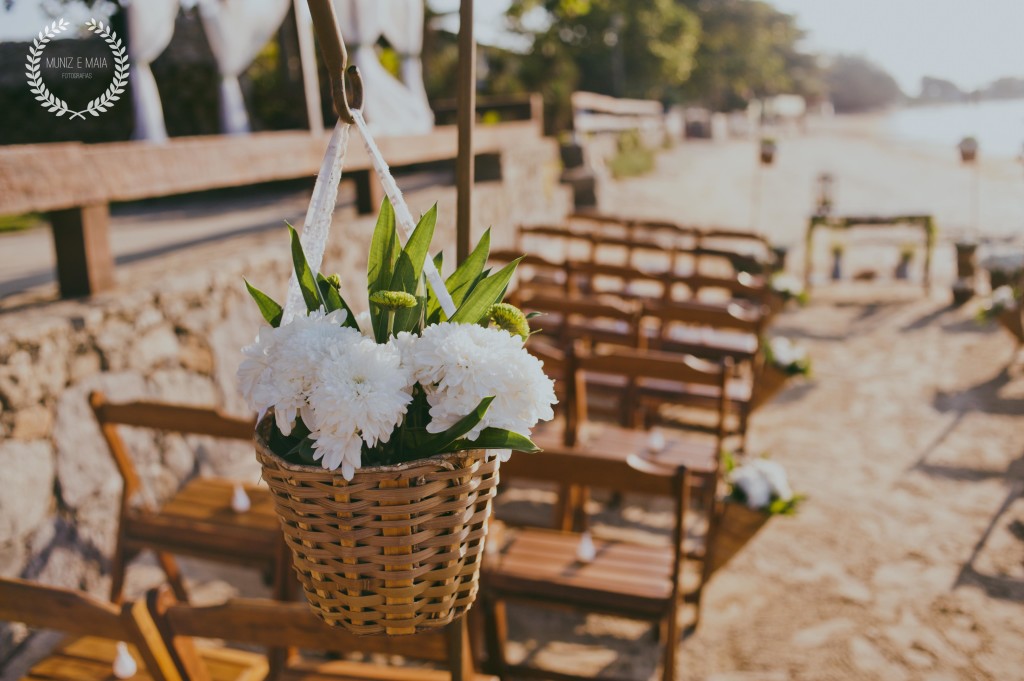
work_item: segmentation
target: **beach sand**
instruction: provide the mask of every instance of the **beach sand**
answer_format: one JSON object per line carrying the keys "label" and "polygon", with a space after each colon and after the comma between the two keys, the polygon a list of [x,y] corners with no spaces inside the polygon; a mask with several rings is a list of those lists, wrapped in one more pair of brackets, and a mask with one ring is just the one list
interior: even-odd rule
{"label": "beach sand", "polygon": [[[762,204],[754,226],[778,242],[799,244],[813,201],[815,176],[826,169],[835,175],[837,213],[934,212],[942,235],[934,290],[927,296],[917,282],[896,285],[887,279],[900,241],[864,245],[858,266],[877,268],[882,282],[822,284],[807,307],[783,312],[771,330],[806,345],[813,360],[813,378],[795,383],[753,417],[750,451],[766,452],[788,468],[794,489],[808,496],[797,516],[776,518],[708,585],[700,628],[680,645],[680,676],[689,681],[1024,680],[1024,367],[1008,368],[1016,346],[1002,329],[975,325],[973,303],[957,310],[949,306],[953,266],[952,239],[965,233],[970,221],[970,171],[960,165],[955,151],[896,144],[879,139],[872,118],[814,124],[806,135],[780,136],[776,166],[758,172],[753,141],[688,142],[659,155],[657,174],[602,185],[602,209],[622,214],[667,218],[695,224],[750,227],[753,178],[761,172]],[[657,679],[658,647],[648,626],[606,617],[571,617],[518,606],[510,609],[512,654],[549,668]],[[986,236],[1018,238],[1024,221],[1024,170],[1012,159],[986,159],[981,165],[981,214]],[[185,572],[198,576],[198,600],[215,600],[234,593],[266,594],[253,574],[207,569],[188,561]],[[627,499],[622,515],[663,531],[668,521],[664,508]],[[130,572],[130,591],[136,596],[161,579],[157,568],[145,561]],[[246,238],[232,241],[231,250],[245,249]]]}
{"label": "beach sand", "polygon": [[[960,165],[956,151],[890,143],[877,135],[877,121],[865,118],[816,125],[807,135],[781,139],[775,166],[763,170],[763,200],[756,227],[777,242],[800,245],[814,197],[814,176],[826,169],[836,177],[837,214],[933,213],[940,229],[935,286],[930,296],[914,285],[890,280],[900,241],[870,236],[858,242],[857,267],[877,271],[879,281],[819,285],[807,307],[783,312],[771,330],[806,345],[813,360],[813,378],[796,382],[753,418],[750,452],[767,454],[787,467],[794,489],[809,496],[796,517],[777,517],[709,584],[700,628],[681,645],[680,676],[691,681],[994,680],[1024,679],[1024,367],[1012,336],[994,325],[980,327],[973,319],[977,303],[953,309],[949,291],[955,272],[952,239],[968,234],[970,172]],[[756,170],[754,142],[690,142],[660,155],[656,175],[603,184],[602,209],[608,212],[671,219],[698,225],[751,226],[751,185]],[[540,616],[537,609],[515,607],[511,611],[514,654],[552,669],[657,679],[658,650],[650,630],[607,617]],[[1007,240],[1019,243],[1024,223],[1024,172],[1013,159],[990,159],[980,165],[982,222],[991,252],[1008,250]],[[654,527],[666,527],[668,514],[646,516]],[[627,506],[622,516],[637,517],[637,508]],[[789,267],[798,271],[803,260],[792,258]]]}

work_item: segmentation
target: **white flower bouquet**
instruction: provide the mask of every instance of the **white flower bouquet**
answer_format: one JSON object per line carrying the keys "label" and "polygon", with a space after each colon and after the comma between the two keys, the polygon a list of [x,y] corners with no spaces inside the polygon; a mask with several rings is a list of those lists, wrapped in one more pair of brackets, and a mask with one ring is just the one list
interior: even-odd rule
{"label": "white flower bouquet", "polygon": [[[283,307],[246,282],[268,326],[261,328],[255,342],[245,349],[239,372],[239,385],[250,406],[261,414],[273,411],[269,448],[286,461],[340,471],[347,481],[363,466],[387,466],[462,450],[536,451],[529,432],[539,421],[553,419],[554,387],[539,361],[523,348],[530,331],[527,319],[517,308],[501,302],[518,260],[493,273],[485,269],[489,248],[489,232],[484,234],[474,251],[448,278],[446,284],[458,311],[447,320],[432,290],[423,282],[422,271],[436,223],[436,206],[423,215],[404,247],[399,244],[394,211],[385,199],[372,240],[368,264],[368,312],[357,317],[341,294],[339,277],[311,272],[295,230],[289,226],[295,274],[308,310],[283,324]],[[440,253],[434,259],[440,270]]]}
{"label": "white flower bouquet", "polygon": [[[446,625],[464,614],[476,597],[489,516],[502,454],[537,451],[529,433],[539,421],[553,418],[554,387],[539,361],[523,349],[530,332],[526,316],[502,300],[519,260],[493,273],[486,269],[490,235],[486,232],[470,256],[444,282],[450,301],[425,284],[424,269],[430,264],[441,270],[441,254],[428,261],[437,207],[424,214],[401,247],[391,204],[385,200],[372,238],[368,262],[368,311],[357,317],[342,295],[339,276],[326,277],[311,270],[296,232],[289,227],[298,295],[286,309],[246,282],[266,322],[253,344],[245,348],[239,375],[241,389],[252,408],[261,413],[255,439],[256,451],[308,602],[323,621],[359,634],[411,634]],[[294,304],[303,311],[288,319]]]}
{"label": "white flower bouquet", "polygon": [[809,376],[811,372],[811,361],[805,348],[796,344],[784,337],[775,337],[762,345],[765,358],[767,364],[780,370],[787,376]]}
{"label": "white flower bouquet", "polygon": [[977,313],[977,320],[981,323],[986,323],[996,319],[1006,311],[1013,309],[1017,306],[1021,296],[1009,285],[1004,285],[993,290],[989,299]]}
{"label": "white flower bouquet", "polygon": [[800,305],[806,305],[809,299],[808,293],[805,289],[802,281],[797,277],[791,274],[783,272],[780,272],[773,275],[769,282],[769,286],[772,292],[779,296],[783,302],[795,301]]}
{"label": "white flower bouquet", "polygon": [[785,469],[781,464],[762,457],[749,460],[739,465],[734,465],[730,458],[727,465],[730,490],[727,500],[743,504],[749,508],[770,515],[790,515],[796,512],[799,502],[803,500],[802,496],[793,494]]}

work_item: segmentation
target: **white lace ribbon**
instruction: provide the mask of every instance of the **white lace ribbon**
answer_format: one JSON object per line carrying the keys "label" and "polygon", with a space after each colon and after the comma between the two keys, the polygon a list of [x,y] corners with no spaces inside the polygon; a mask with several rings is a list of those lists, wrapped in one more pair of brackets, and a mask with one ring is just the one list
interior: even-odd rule
{"label": "white lace ribbon", "polygon": [[[350,125],[339,120],[332,135],[316,181],[300,238],[310,269],[315,272],[320,270],[334,210],[348,143]],[[356,110],[353,115],[376,173],[395,211],[397,224],[401,238],[407,241],[416,225],[409,208],[367,126],[361,112]],[[452,317],[456,310],[454,303],[428,252],[423,267],[424,274],[446,316]],[[282,323],[287,323],[305,306],[296,277],[293,272],[290,282],[282,319]]]}
{"label": "white lace ribbon", "polygon": [[[334,211],[346,153],[351,126],[339,120],[334,129],[317,178],[300,236],[300,240],[310,268],[314,272],[319,272],[323,257]],[[282,319],[283,324],[290,322],[297,312],[306,308],[296,276],[293,271],[291,276]]]}
{"label": "white lace ribbon", "polygon": [[[407,241],[416,225],[403,196],[369,130],[361,111],[357,110],[352,112],[356,126],[360,131],[372,164],[395,211],[397,223],[401,237]],[[445,315],[450,318],[455,314],[456,309],[453,301],[429,253],[424,262],[423,271]]]}

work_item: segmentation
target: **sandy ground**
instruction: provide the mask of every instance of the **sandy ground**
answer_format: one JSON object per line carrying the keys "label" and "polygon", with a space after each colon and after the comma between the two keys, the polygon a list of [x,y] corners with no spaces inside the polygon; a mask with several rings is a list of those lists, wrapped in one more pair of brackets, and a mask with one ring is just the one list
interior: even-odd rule
{"label": "sandy ground", "polygon": [[[759,229],[779,242],[800,242],[813,197],[814,177],[824,169],[836,174],[839,213],[934,212],[946,238],[939,250],[938,285],[929,297],[917,285],[888,282],[829,284],[818,288],[809,307],[783,312],[772,331],[804,342],[814,359],[814,378],[789,388],[754,417],[751,451],[769,453],[788,468],[795,488],[809,496],[797,517],[774,519],[707,588],[701,628],[681,644],[680,677],[690,680],[722,681],[1024,679],[1024,365],[1010,366],[1015,347],[1008,333],[973,323],[974,306],[949,308],[948,283],[953,275],[951,237],[965,232],[970,221],[969,174],[950,151],[879,142],[862,120],[856,127],[839,124],[798,137],[781,137],[777,165],[762,172],[760,210],[751,218],[755,150],[752,142],[688,143],[660,156],[657,175],[603,186],[605,210]],[[516,607],[511,612],[512,653],[547,667],[642,679],[657,677],[658,648],[647,626],[603,617],[575,618]],[[1024,176],[1013,160],[988,160],[981,165],[982,223],[990,236],[1018,238],[1024,221]],[[189,563],[185,570],[197,577],[197,599],[208,602],[234,593],[266,594],[255,575]],[[887,276],[900,240],[879,245],[865,240],[859,262]],[[661,508],[628,502],[622,513],[657,530],[667,523]],[[154,565],[140,562],[130,573],[129,591],[136,594],[160,580]]]}
{"label": "sandy ground", "polygon": [[[754,418],[750,449],[768,453],[788,468],[795,489],[810,496],[796,517],[777,517],[709,584],[700,629],[681,646],[681,678],[707,681],[1024,679],[1024,400],[1024,367],[1007,370],[1015,344],[1002,329],[977,327],[968,309],[951,309],[943,296],[925,298],[918,290],[868,284],[821,288],[808,308],[784,313],[774,329],[807,345],[814,360],[814,378],[786,390]],[[513,652],[555,669],[586,669],[604,674],[656,678],[657,649],[649,629],[601,617],[538,616],[539,611],[521,608],[512,612]],[[667,513],[645,516],[654,528],[668,523]],[[636,517],[639,509],[627,507],[623,515]]]}

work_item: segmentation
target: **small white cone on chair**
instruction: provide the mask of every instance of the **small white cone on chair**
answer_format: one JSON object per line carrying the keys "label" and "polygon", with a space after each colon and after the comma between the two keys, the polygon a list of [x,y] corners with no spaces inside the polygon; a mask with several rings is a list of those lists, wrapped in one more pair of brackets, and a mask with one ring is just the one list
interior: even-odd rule
{"label": "small white cone on chair", "polygon": [[237,513],[244,513],[250,510],[251,506],[251,501],[240,483],[236,483],[234,486],[232,495],[231,504],[232,509]]}
{"label": "small white cone on chair", "polygon": [[596,548],[589,530],[582,533],[576,552],[577,560],[583,563],[591,563],[596,557]]}
{"label": "small white cone on chair", "polygon": [[116,656],[112,665],[112,671],[114,676],[118,679],[128,679],[134,676],[138,670],[137,663],[131,655],[125,642],[117,642],[116,647]]}
{"label": "small white cone on chair", "polygon": [[666,441],[663,433],[659,428],[655,428],[650,431],[647,443],[647,448],[650,453],[661,453],[666,447]]}

